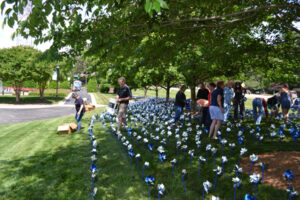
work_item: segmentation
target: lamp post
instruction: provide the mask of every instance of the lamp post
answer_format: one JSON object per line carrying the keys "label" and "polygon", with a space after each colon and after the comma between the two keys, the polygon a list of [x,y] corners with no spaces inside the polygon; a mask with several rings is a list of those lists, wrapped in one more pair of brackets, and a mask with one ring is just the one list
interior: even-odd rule
{"label": "lamp post", "polygon": [[57,70],[57,81],[56,94],[56,102],[58,102],[58,84],[59,74],[59,70],[60,66],[58,64],[56,68]]}

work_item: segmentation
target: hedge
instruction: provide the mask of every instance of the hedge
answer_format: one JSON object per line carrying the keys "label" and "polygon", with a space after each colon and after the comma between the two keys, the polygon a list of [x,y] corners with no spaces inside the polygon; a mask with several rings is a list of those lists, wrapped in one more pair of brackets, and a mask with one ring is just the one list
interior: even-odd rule
{"label": "hedge", "polygon": [[[44,93],[44,97],[56,97],[56,92],[52,92],[46,91]],[[33,96],[40,96],[40,95],[39,91],[32,91],[28,93],[30,94],[28,95]],[[67,92],[58,92],[58,97],[65,97],[69,94]]]}
{"label": "hedge", "polygon": [[95,79],[90,79],[87,85],[87,91],[90,92],[97,92],[97,80]]}
{"label": "hedge", "polygon": [[[60,87],[58,88],[65,89],[70,89],[70,82],[68,81],[62,81],[64,82],[60,82],[58,86]],[[57,82],[55,81],[50,81],[49,85],[46,86],[47,89],[56,89],[57,86]]]}
{"label": "hedge", "polygon": [[108,84],[100,84],[100,92],[103,93],[108,93],[110,88],[110,85]]}

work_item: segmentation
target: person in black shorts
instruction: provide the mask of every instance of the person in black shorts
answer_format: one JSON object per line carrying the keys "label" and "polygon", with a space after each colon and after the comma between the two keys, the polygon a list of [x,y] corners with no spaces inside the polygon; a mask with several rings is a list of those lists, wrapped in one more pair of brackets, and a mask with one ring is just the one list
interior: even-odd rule
{"label": "person in black shorts", "polygon": [[77,131],[80,131],[81,129],[81,120],[85,112],[85,107],[83,99],[76,93],[73,93],[71,97],[75,99],[74,105],[75,104],[76,113],[75,118],[77,122]]}
{"label": "person in black shorts", "polygon": [[273,116],[276,117],[278,113],[280,105],[278,100],[278,96],[275,95],[273,96],[269,98],[268,97],[267,103],[268,109],[272,110],[271,111],[271,113],[270,120],[271,120]]}
{"label": "person in black shorts", "polygon": [[120,87],[116,97],[117,102],[119,102],[118,119],[118,126],[117,133],[119,133],[121,129],[122,124],[123,122],[126,126],[127,125],[126,118],[127,110],[129,102],[130,99],[131,101],[132,95],[130,89],[126,84],[126,81],[124,77],[120,77],[118,80]]}

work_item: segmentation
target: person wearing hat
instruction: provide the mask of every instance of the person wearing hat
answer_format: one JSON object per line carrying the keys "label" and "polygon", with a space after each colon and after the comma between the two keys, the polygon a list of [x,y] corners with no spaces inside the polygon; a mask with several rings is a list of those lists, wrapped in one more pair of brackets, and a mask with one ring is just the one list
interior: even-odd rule
{"label": "person wearing hat", "polygon": [[186,104],[186,95],[184,93],[186,89],[186,86],[184,85],[182,85],[176,95],[175,102],[175,120],[176,126],[179,126],[179,120],[184,108]]}
{"label": "person wearing hat", "polygon": [[238,111],[239,109],[242,120],[244,119],[244,112],[245,108],[244,101],[244,91],[243,93],[244,87],[243,89],[242,84],[241,82],[237,82],[235,83],[234,92],[233,104],[234,108],[234,120],[237,121],[238,121]]}
{"label": "person wearing hat", "polygon": [[73,93],[71,97],[75,99],[74,105],[75,104],[76,113],[75,118],[77,122],[77,131],[80,131],[81,129],[81,120],[85,112],[85,105],[83,100],[77,93]]}

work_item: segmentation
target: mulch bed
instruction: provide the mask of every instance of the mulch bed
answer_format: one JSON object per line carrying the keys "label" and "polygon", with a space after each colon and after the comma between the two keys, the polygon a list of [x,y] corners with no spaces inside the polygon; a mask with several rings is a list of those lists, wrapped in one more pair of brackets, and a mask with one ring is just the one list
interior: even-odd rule
{"label": "mulch bed", "polygon": [[[266,169],[264,173],[264,179],[263,184],[269,185],[275,188],[284,190],[288,189],[287,182],[284,177],[285,170],[289,169],[294,172],[294,178],[292,184],[295,189],[300,193],[300,152],[294,151],[289,151],[285,152],[276,152],[266,153],[258,155],[259,159],[253,166],[251,174],[254,173],[261,174],[262,171],[259,165],[259,161],[265,163]],[[251,162],[249,156],[244,158],[243,158],[239,166],[242,167],[244,173],[249,173],[250,167]]]}

